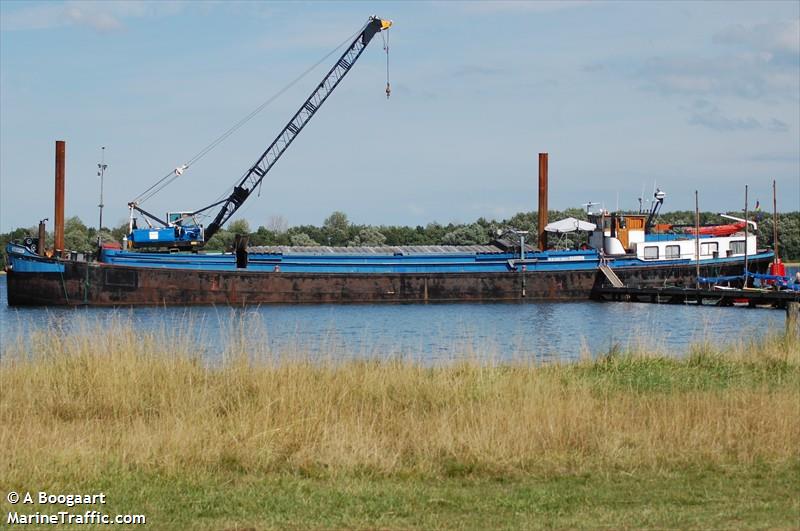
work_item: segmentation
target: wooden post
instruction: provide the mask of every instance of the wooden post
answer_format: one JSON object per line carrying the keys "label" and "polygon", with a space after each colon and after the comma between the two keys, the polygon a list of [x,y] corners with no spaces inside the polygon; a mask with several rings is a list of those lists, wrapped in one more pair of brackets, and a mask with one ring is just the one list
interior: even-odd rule
{"label": "wooden post", "polygon": [[798,324],[800,321],[800,302],[787,302],[786,309],[786,332],[788,336],[795,336],[798,332]]}
{"label": "wooden post", "polygon": [[695,251],[696,273],[696,277],[695,288],[699,289],[700,285],[699,281],[700,273],[700,266],[699,262],[700,250],[699,227],[700,226],[699,217],[699,205],[698,192],[696,189],[695,194]]}

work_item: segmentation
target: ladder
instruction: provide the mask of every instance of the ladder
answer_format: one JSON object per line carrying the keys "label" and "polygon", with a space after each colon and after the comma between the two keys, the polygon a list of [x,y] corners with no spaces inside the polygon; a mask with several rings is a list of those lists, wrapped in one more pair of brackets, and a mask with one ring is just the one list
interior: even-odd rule
{"label": "ladder", "polygon": [[607,264],[602,263],[598,266],[605,276],[611,283],[613,287],[620,288],[624,287],[624,284],[616,274]]}

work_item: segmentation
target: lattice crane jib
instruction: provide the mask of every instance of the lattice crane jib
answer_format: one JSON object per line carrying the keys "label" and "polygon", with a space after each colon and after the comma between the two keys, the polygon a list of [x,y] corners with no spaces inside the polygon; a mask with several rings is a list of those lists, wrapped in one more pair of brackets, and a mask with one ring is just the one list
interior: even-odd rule
{"label": "lattice crane jib", "polygon": [[374,36],[381,31],[391,27],[391,21],[372,17],[363,29],[341,56],[287,124],[234,188],[215,218],[205,231],[205,240],[210,239],[230,218],[261,183],[266,175],[350,70]]}
{"label": "lattice crane jib", "polygon": [[[260,185],[267,174],[351,69],[375,35],[391,27],[392,21],[371,17],[294,115],[273,141],[237,183],[228,197],[193,212],[174,213],[175,221],[171,219],[163,220],[142,209],[137,199],[129,204],[131,211],[131,227],[129,245],[133,247],[153,246],[168,247],[194,247],[201,246],[213,237]],[[183,223],[183,219],[188,219],[222,204],[212,222],[203,230],[201,226]],[[176,169],[138,197],[150,197],[183,173],[187,166],[185,165]],[[149,226],[145,229],[137,229],[133,217],[134,210],[141,213]],[[163,228],[153,227],[149,220],[162,224]],[[388,44],[384,43],[384,49],[388,54]],[[220,138],[225,139],[232,129]],[[387,71],[387,97],[389,92]],[[218,139],[211,147],[218,144]],[[172,213],[166,217],[172,218]]]}

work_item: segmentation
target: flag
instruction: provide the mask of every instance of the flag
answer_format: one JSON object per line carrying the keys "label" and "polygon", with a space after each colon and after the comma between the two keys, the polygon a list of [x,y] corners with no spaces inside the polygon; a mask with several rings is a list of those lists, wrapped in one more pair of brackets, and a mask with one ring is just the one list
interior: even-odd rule
{"label": "flag", "polygon": [[757,199],[754,209],[753,213],[753,217],[755,221],[760,222],[762,218],[763,214],[760,207],[760,203]]}

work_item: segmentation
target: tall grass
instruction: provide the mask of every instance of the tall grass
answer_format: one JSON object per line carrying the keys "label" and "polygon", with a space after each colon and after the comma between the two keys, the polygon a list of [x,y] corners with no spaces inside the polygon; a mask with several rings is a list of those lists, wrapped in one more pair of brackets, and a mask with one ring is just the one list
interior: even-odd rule
{"label": "tall grass", "polygon": [[337,351],[315,359],[301,351],[272,353],[233,323],[230,343],[222,362],[209,367],[200,356],[202,341],[189,333],[141,332],[122,319],[100,334],[87,327],[70,333],[36,332],[30,338],[6,341],[0,365],[0,473],[10,484],[101,474],[110,468],[174,474],[291,472],[312,475],[352,474],[418,476],[552,474],[608,470],[660,469],[677,466],[724,466],[735,463],[792,464],[800,459],[800,346],[795,338],[775,336],[752,343],[739,343],[720,351],[710,344],[697,344],[683,360],[615,349],[600,358],[567,364],[483,363],[477,359],[427,366],[407,358],[344,360]]}

